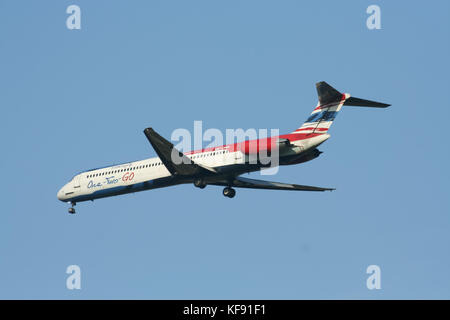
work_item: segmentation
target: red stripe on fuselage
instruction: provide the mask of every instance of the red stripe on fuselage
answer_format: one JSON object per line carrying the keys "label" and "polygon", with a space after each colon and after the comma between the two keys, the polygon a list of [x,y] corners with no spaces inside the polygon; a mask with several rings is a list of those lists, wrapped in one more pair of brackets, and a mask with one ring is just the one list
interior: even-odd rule
{"label": "red stripe on fuselage", "polygon": [[241,151],[245,153],[252,153],[260,151],[260,146],[262,146],[262,150],[266,150],[271,148],[271,142],[275,142],[279,139],[287,139],[291,142],[312,138],[324,134],[322,133],[307,133],[296,132],[288,134],[266,138],[261,139],[249,140],[242,142],[215,147],[196,150],[183,153],[186,155],[190,155],[211,152],[227,150],[231,152]]}
{"label": "red stripe on fuselage", "polygon": [[307,127],[305,128],[301,128],[296,130],[296,132],[308,130],[324,131],[326,131],[328,130],[328,128],[319,128],[311,127]]}

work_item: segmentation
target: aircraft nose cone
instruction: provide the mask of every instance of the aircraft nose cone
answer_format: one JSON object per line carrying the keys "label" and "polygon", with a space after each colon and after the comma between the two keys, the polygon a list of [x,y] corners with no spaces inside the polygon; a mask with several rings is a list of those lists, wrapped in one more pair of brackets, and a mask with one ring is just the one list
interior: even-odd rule
{"label": "aircraft nose cone", "polygon": [[62,188],[58,191],[57,196],[58,200],[63,201],[64,201],[64,193]]}

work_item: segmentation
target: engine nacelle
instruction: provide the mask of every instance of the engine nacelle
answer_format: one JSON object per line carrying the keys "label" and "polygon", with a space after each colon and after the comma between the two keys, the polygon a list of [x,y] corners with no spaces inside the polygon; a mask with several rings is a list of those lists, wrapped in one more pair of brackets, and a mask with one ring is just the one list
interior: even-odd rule
{"label": "engine nacelle", "polygon": [[279,164],[286,165],[297,164],[306,162],[314,159],[318,157],[322,152],[317,149],[314,149],[309,152],[298,157],[291,159],[285,160],[287,161],[283,161]]}

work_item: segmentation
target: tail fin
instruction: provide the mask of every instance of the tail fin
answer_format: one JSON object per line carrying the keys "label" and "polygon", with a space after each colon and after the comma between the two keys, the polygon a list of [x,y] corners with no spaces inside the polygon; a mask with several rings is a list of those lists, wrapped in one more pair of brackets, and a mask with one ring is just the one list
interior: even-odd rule
{"label": "tail fin", "polygon": [[391,105],[368,100],[352,97],[347,93],[341,93],[325,82],[318,82],[316,85],[319,101],[316,107],[313,111],[310,116],[301,127],[297,129],[294,133],[326,133],[332,124],[337,114],[344,105],[353,106],[370,107],[385,108]]}

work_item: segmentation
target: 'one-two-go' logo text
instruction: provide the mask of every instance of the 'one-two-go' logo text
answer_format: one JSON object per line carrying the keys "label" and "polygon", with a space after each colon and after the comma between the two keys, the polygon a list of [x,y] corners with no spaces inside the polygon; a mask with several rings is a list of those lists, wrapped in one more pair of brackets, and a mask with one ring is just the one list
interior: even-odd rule
{"label": "'one-two-go' logo text", "polygon": [[134,172],[126,172],[122,177],[122,181],[126,182],[128,181],[132,181],[134,177]]}

